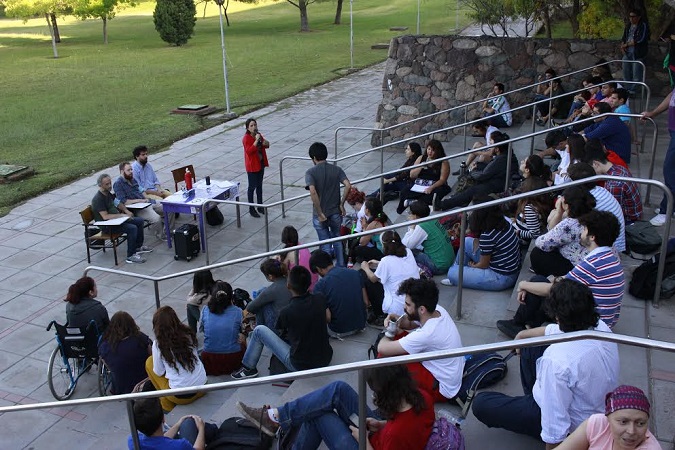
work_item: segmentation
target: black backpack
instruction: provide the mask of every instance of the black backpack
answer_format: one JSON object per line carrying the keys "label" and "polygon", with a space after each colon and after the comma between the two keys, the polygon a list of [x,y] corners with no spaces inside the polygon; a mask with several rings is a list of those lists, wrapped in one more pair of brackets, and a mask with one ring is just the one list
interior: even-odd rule
{"label": "black backpack", "polygon": [[458,393],[455,399],[462,409],[461,417],[466,417],[476,392],[481,389],[491,386],[505,378],[508,371],[507,361],[517,353],[513,350],[505,358],[496,352],[488,353],[479,353],[465,356],[466,358],[462,380],[462,384]]}
{"label": "black backpack", "polygon": [[205,215],[207,223],[211,226],[217,226],[223,224],[224,220],[224,216],[217,206],[207,211]]}
{"label": "black backpack", "polygon": [[[656,227],[647,221],[637,221],[625,227],[626,247],[631,252],[631,256],[635,253],[642,255],[649,255],[659,250],[662,242],[662,238],[659,234]],[[639,259],[646,259],[644,258],[636,258]]]}
{"label": "black backpack", "polygon": [[244,310],[248,304],[252,300],[248,291],[240,288],[236,288],[233,292],[232,300],[232,304]]}
{"label": "black backpack", "polygon": [[260,431],[252,422],[240,417],[232,417],[224,421],[220,426],[215,439],[207,444],[207,450],[269,450],[272,444],[273,439]]}
{"label": "black backpack", "polygon": [[[635,269],[629,287],[630,294],[639,299],[650,300],[654,298],[658,265],[660,254],[658,254],[643,263]],[[659,297],[663,299],[670,299],[675,293],[675,251],[667,254],[666,257],[662,283]]]}

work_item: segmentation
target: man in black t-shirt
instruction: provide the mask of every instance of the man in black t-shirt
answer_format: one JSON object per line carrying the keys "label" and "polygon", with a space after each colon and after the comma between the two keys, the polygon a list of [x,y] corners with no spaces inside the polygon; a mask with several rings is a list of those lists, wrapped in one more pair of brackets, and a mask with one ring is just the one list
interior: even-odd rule
{"label": "man in black t-shirt", "polygon": [[290,272],[288,278],[288,288],[293,296],[290,300],[290,304],[280,311],[276,327],[279,332],[279,336],[271,329],[262,325],[256,326],[251,334],[247,349],[242,361],[242,367],[231,376],[236,379],[252,378],[258,376],[257,365],[264,347],[268,347],[273,354],[280,360],[289,371],[303,370],[327,366],[330,362],[333,352],[328,339],[327,326],[326,303],[325,296],[308,294],[308,289],[311,282],[311,274],[307,269],[301,266],[295,266]]}

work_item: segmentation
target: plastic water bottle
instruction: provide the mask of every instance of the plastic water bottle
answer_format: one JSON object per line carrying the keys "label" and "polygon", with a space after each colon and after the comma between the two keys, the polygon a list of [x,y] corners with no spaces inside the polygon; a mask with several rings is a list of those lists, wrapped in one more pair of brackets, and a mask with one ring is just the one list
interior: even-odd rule
{"label": "plastic water bottle", "polygon": [[467,166],[465,161],[462,161],[460,165],[460,175],[465,175],[467,171]]}
{"label": "plastic water bottle", "polygon": [[463,425],[464,418],[458,417],[457,417],[449,411],[442,409],[438,409],[436,413],[437,418],[443,417],[444,418],[449,422],[458,427],[459,428],[461,428],[462,423]]}

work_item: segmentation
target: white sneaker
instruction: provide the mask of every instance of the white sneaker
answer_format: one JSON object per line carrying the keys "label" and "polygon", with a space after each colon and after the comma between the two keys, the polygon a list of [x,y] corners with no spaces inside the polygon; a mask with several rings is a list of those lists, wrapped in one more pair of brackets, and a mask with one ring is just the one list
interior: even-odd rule
{"label": "white sneaker", "polygon": [[662,226],[665,224],[666,220],[666,215],[664,214],[658,214],[650,220],[650,224],[654,226]]}
{"label": "white sneaker", "polygon": [[[655,208],[654,213],[658,215],[659,214],[661,214],[661,212],[660,208]],[[675,212],[673,212],[673,218],[675,218]],[[665,210],[664,213],[662,214],[665,214]]]}
{"label": "white sneaker", "polygon": [[453,286],[452,282],[447,278],[445,278],[441,280],[441,284],[447,286]]}
{"label": "white sneaker", "polygon": [[147,246],[143,245],[137,249],[137,254],[149,253],[153,251],[153,249]]}
{"label": "white sneaker", "polygon": [[141,257],[138,253],[135,254],[126,258],[126,262],[131,264],[134,263],[143,263],[147,261]]}

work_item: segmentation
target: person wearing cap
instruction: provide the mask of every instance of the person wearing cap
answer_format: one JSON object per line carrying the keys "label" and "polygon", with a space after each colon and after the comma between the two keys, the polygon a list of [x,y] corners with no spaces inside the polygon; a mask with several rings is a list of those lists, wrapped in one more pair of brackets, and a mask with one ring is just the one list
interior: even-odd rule
{"label": "person wearing cap", "polygon": [[650,410],[650,402],[642,390],[634,386],[622,385],[606,395],[605,404],[605,414],[594,414],[585,421],[556,448],[560,450],[634,450],[662,450],[658,441],[648,429]]}

